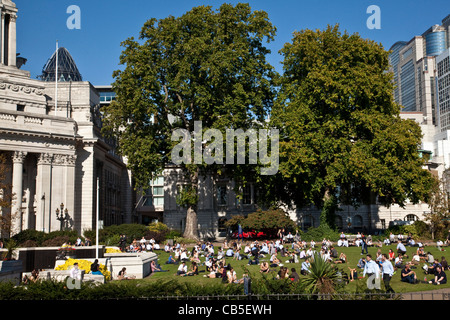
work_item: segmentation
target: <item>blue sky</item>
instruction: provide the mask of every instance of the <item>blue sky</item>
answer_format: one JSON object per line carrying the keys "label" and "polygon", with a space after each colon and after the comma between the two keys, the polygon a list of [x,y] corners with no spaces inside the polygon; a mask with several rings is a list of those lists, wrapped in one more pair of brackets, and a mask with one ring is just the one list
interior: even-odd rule
{"label": "blue sky", "polygon": [[[84,80],[89,81],[94,85],[105,85],[113,83],[112,72],[119,68],[119,56],[122,50],[120,43],[129,37],[137,37],[144,22],[151,18],[164,18],[170,15],[179,16],[197,5],[211,5],[215,10],[224,2],[230,3],[245,2],[250,4],[253,10],[263,10],[267,12],[271,21],[277,28],[276,40],[268,45],[272,53],[267,59],[281,73],[281,57],[278,52],[285,43],[291,41],[293,32],[305,29],[324,29],[328,24],[333,25],[339,23],[341,30],[346,30],[350,33],[358,33],[364,38],[368,38],[380,43],[388,50],[398,40],[409,41],[413,36],[421,34],[432,25],[441,23],[442,19],[450,13],[450,0],[435,0],[431,2],[399,0],[323,0],[319,1],[289,0],[224,1],[208,0],[171,0],[167,1],[145,0],[29,0],[13,0],[18,8],[17,33],[17,52],[29,60],[22,68],[31,72],[31,78],[36,78],[49,57],[53,54],[57,39],[60,47],[65,47],[70,52],[76,63]],[[77,5],[81,10],[81,29],[67,29],[66,22],[70,15],[66,12],[69,5]],[[365,12],[370,5],[377,5],[381,11],[381,29],[367,29],[366,21],[372,15]]]}

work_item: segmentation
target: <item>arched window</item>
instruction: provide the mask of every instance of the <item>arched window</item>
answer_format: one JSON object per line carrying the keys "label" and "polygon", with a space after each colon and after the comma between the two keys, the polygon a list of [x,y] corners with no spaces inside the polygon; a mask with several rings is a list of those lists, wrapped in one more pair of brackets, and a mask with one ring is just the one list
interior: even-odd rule
{"label": "arched window", "polygon": [[227,228],[226,228],[225,224],[227,220],[226,218],[222,217],[218,219],[218,231],[221,232],[226,232]]}
{"label": "arched window", "polygon": [[358,229],[362,228],[363,224],[363,220],[361,216],[359,215],[355,215],[352,220],[352,227]]}
{"label": "arched window", "polygon": [[415,221],[419,220],[417,216],[413,214],[409,214],[405,217],[405,221]]}
{"label": "arched window", "polygon": [[343,220],[341,216],[340,215],[336,215],[335,218],[335,224],[338,229],[342,229],[343,227]]}
{"label": "arched window", "polygon": [[303,221],[303,229],[306,230],[309,228],[314,226],[314,219],[311,214],[304,216]]}

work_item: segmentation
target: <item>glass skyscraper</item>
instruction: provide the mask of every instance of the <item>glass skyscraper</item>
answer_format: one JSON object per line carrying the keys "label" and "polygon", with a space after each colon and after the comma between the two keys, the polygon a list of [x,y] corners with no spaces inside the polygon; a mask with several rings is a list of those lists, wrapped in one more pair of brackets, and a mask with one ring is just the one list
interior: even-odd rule
{"label": "glass skyscraper", "polygon": [[428,33],[425,35],[426,45],[426,55],[429,56],[436,56],[442,53],[446,48],[446,38],[447,36],[445,30],[435,30],[437,31],[432,31]]}

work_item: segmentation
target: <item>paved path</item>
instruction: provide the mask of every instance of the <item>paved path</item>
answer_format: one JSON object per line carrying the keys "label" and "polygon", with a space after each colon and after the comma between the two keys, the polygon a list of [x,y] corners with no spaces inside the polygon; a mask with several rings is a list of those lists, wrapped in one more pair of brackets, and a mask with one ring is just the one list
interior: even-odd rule
{"label": "paved path", "polygon": [[402,293],[402,296],[403,300],[450,300],[450,288],[442,288],[444,289],[440,289],[427,291],[414,292]]}

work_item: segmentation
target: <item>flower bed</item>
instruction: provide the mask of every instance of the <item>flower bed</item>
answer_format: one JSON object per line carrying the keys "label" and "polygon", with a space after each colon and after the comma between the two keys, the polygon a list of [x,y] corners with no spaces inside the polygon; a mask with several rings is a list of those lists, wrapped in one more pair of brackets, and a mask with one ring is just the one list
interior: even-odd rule
{"label": "flower bed", "polygon": [[[69,257],[69,259],[65,261],[65,263],[55,267],[55,270],[68,270],[73,266],[75,262],[78,262],[78,265],[79,269],[84,270],[86,274],[90,272],[90,267],[92,263],[91,261],[80,259],[70,259]],[[111,280],[111,272],[107,270],[106,266],[100,263],[99,267],[99,271],[102,273],[106,280]]]}

